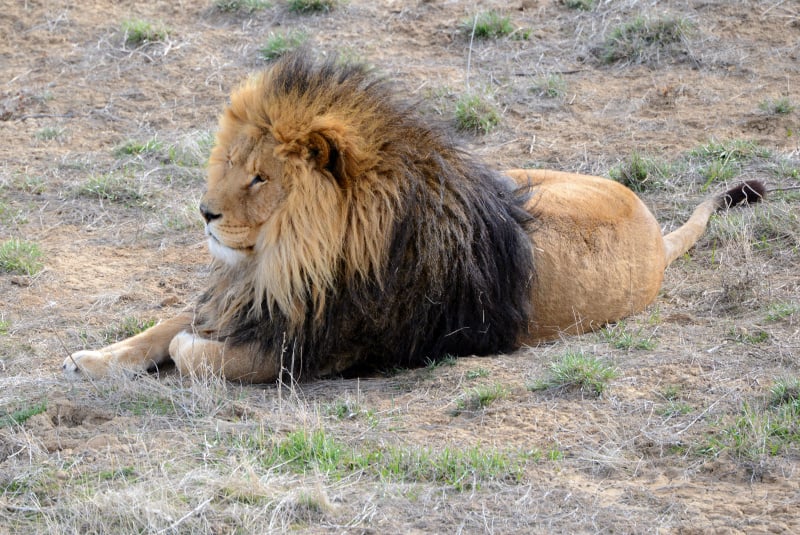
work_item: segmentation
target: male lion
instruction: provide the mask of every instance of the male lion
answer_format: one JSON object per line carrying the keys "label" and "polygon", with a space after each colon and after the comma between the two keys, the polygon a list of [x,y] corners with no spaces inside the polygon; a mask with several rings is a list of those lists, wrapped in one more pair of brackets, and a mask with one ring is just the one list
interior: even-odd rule
{"label": "male lion", "polygon": [[65,360],[64,372],[100,377],[116,370],[137,374],[172,360],[181,374],[220,374],[231,380],[269,382],[288,372],[296,379],[308,379],[364,367],[412,366],[447,355],[496,354],[568,333],[582,333],[641,310],[657,297],[665,267],[695,243],[715,210],[759,199],[764,186],[752,181],[702,203],[684,226],[662,238],[657,221],[635,194],[618,183],[601,178],[540,170],[515,170],[501,175],[463,152],[394,98],[386,85],[358,66],[314,62],[301,52],[285,58],[234,92],[222,116],[209,162],[207,190],[200,205],[214,262],[211,284],[193,307],[131,338],[96,351],[80,351]]}

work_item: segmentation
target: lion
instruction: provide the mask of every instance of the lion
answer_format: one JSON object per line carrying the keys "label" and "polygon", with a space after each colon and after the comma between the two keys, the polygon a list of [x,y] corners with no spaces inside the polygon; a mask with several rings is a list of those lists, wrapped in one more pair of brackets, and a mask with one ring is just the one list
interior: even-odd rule
{"label": "lion", "polygon": [[387,82],[360,65],[314,60],[302,52],[287,56],[234,91],[219,120],[219,130],[208,162],[207,188],[200,205],[213,266],[207,290],[185,311],[132,337],[99,350],[80,350],[66,359],[62,367],[68,375],[104,376],[119,372],[134,376],[173,361],[179,373],[192,376],[213,374],[241,382],[270,382],[283,379],[306,380],[356,371],[418,366],[445,356],[500,354],[566,335],[584,333],[643,310],[658,296],[665,268],[697,242],[714,211],[760,200],[765,186],[754,180],[703,201],[684,225],[663,237],[657,220],[633,191],[609,179],[547,170],[511,170],[501,174],[471,156],[397,98]]}

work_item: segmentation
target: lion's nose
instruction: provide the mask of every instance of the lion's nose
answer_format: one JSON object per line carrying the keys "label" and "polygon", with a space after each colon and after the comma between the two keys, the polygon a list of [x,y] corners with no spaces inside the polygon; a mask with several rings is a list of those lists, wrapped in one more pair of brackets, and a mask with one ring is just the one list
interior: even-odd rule
{"label": "lion's nose", "polygon": [[212,221],[221,217],[221,214],[216,213],[212,212],[206,204],[201,204],[199,208],[203,218],[208,223]]}

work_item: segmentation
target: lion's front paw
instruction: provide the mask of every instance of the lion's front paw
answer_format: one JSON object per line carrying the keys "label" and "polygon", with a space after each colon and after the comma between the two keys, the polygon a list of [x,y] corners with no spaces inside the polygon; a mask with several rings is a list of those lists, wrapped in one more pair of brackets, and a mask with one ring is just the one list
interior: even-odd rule
{"label": "lion's front paw", "polygon": [[79,351],[66,358],[62,366],[62,370],[67,378],[72,379],[78,378],[82,373],[94,378],[102,377],[108,375],[110,366],[110,354],[97,351],[83,350],[85,351]]}
{"label": "lion's front paw", "polygon": [[127,361],[120,359],[126,355],[118,350],[111,350],[107,348],[99,351],[87,350],[79,351],[66,358],[62,366],[62,370],[67,378],[74,379],[83,376],[94,378],[113,376],[118,376],[122,378],[132,378],[142,373],[147,369]]}

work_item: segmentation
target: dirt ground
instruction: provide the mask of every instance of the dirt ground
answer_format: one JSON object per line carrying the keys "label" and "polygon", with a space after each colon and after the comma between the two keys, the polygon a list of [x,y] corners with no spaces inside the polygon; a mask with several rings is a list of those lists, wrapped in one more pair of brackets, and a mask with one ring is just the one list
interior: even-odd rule
{"label": "dirt ground", "polygon": [[[776,435],[761,436],[750,408],[763,406],[775,381],[800,376],[800,140],[800,111],[777,113],[768,106],[783,99],[800,107],[800,3],[776,0],[597,0],[590,11],[575,10],[561,1],[350,0],[325,13],[293,14],[281,0],[262,10],[226,12],[209,0],[102,1],[22,0],[2,6],[0,22],[0,242],[15,238],[38,244],[44,268],[34,275],[0,271],[0,417],[42,403],[42,411],[22,423],[0,424],[0,532],[255,532],[274,531],[372,533],[800,533],[800,430],[796,422]],[[219,113],[230,91],[250,73],[267,66],[259,52],[271,34],[303,30],[314,52],[368,61],[434,121],[453,129],[455,101],[470,88],[493,102],[501,115],[499,125],[485,136],[453,131],[466,148],[500,168],[532,166],[607,175],[637,151],[673,164],[662,186],[641,192],[666,231],[681,223],[706,193],[697,148],[739,140],[770,151],[741,164],[730,181],[760,177],[774,192],[764,206],[715,219],[706,239],[667,271],[663,290],[653,307],[612,330],[489,358],[474,358],[381,376],[319,381],[291,389],[214,384],[185,386],[176,378],[146,377],[124,386],[113,381],[68,383],[59,370],[65,355],[124,335],[130,324],[161,320],[179,311],[202,290],[209,260],[196,207],[203,188],[203,168]],[[238,465],[223,477],[205,462],[214,434],[268,429],[276,434],[320,426],[346,444],[396,444],[424,448],[481,448],[545,453],[514,480],[489,480],[464,491],[436,482],[386,482],[364,474],[335,478]],[[641,60],[601,62],[601,47],[617,26],[638,16],[651,20],[673,15],[690,23],[679,43]],[[568,388],[533,392],[527,386],[547,374],[549,364],[568,351],[583,351],[612,364],[618,373],[601,398]],[[493,9],[510,17],[515,34],[473,42],[461,25],[477,12]],[[136,18],[164,24],[167,37],[141,46],[126,42],[122,22]],[[504,395],[484,408],[460,411],[458,402],[480,385],[501,385]],[[232,500],[221,490],[236,475],[265,501]],[[324,504],[305,515],[297,513],[299,487]],[[561,85],[556,96],[543,95],[538,82],[554,75]],[[334,404],[355,408],[352,419],[332,417],[327,409]],[[153,141],[154,151],[120,150],[129,143]],[[136,478],[103,477],[119,467],[132,467]],[[615,333],[650,342],[641,348],[621,343]],[[285,512],[283,496],[294,499],[293,516]],[[752,443],[733,435],[752,430]]]}

